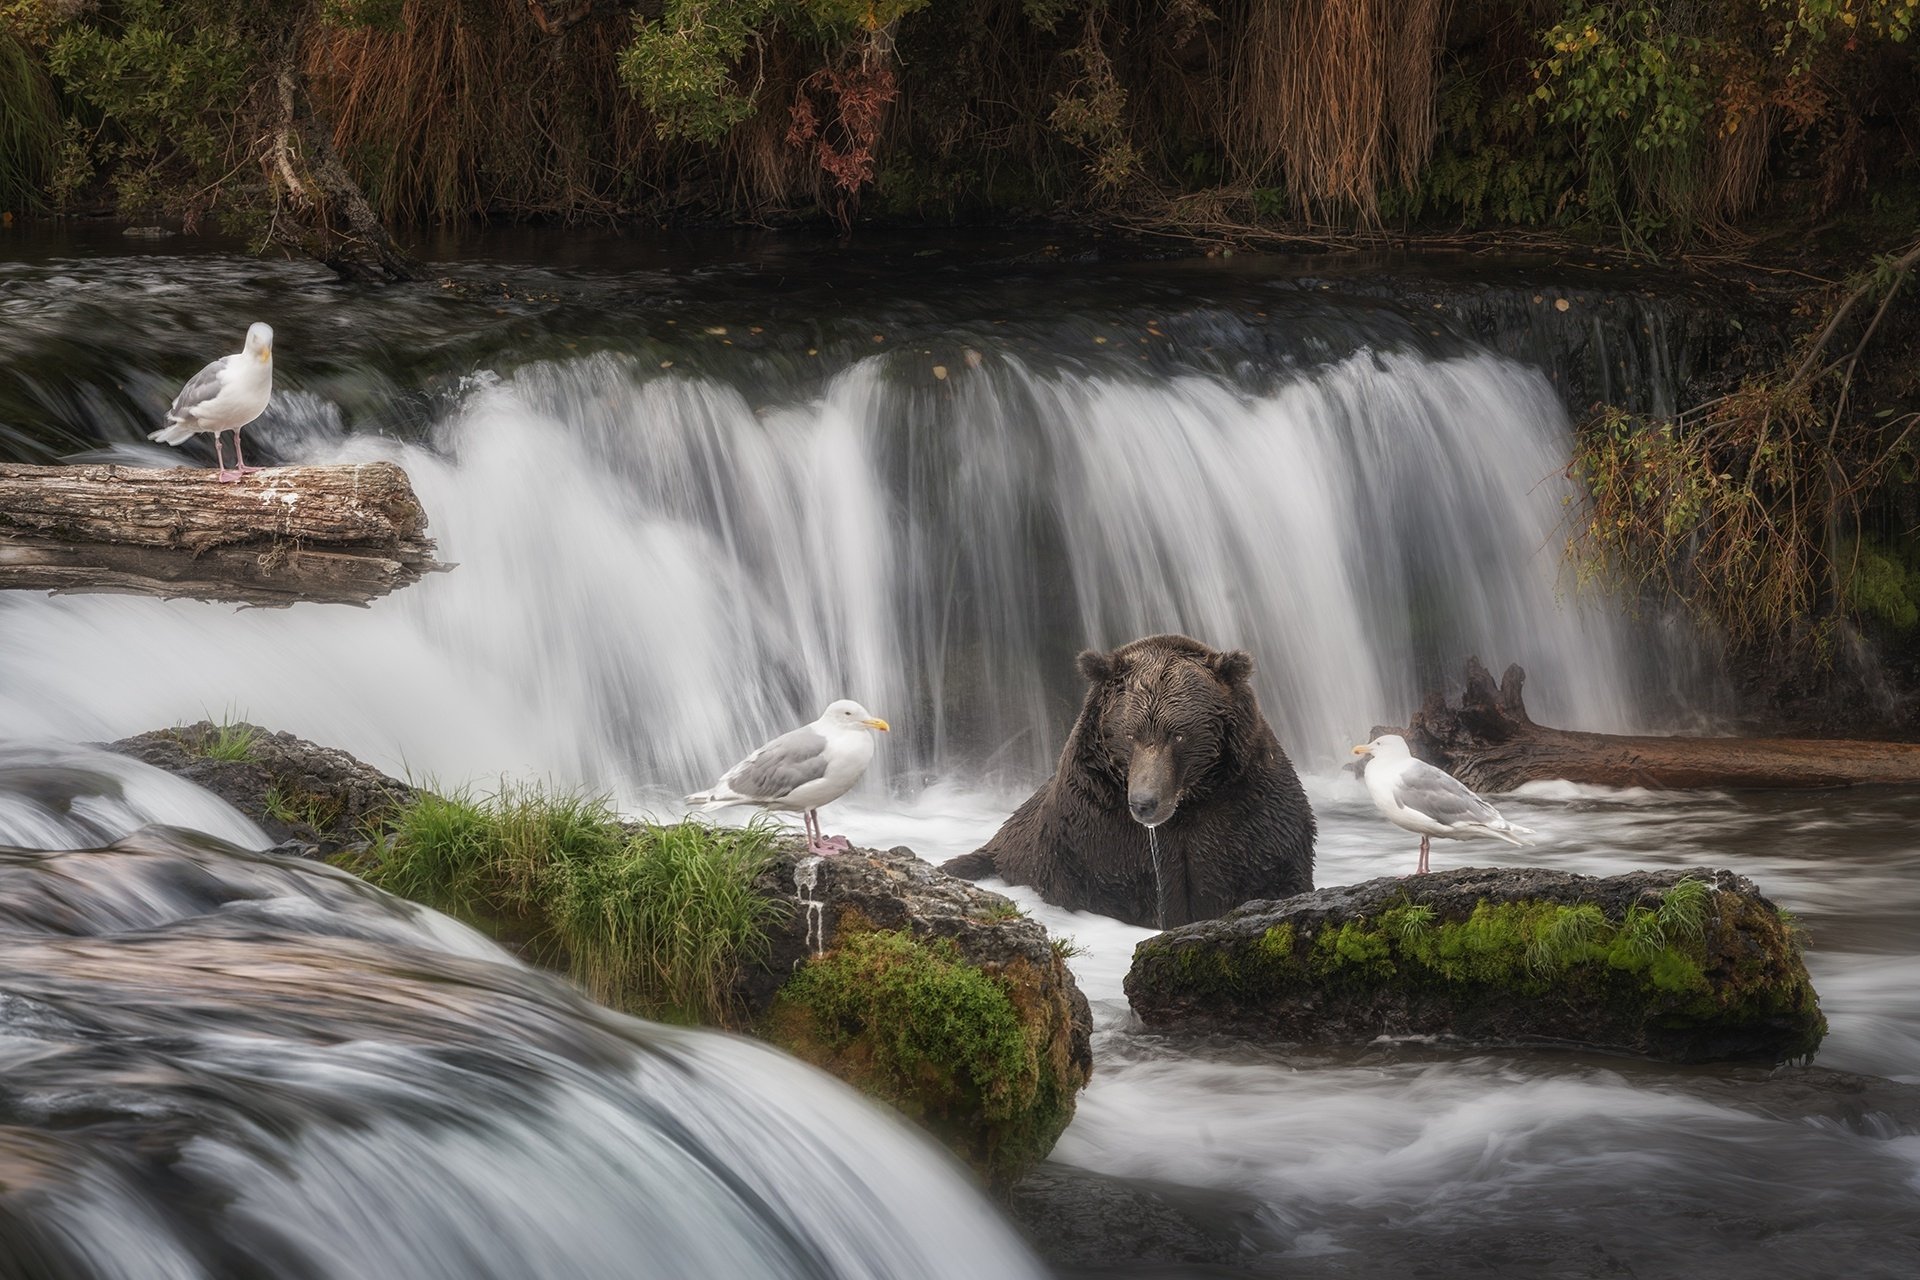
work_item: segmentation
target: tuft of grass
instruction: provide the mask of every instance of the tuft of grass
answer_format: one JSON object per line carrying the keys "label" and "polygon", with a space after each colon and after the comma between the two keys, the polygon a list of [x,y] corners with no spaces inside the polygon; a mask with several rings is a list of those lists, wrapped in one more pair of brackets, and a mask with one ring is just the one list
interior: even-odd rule
{"label": "tuft of grass", "polygon": [[986,904],[979,913],[981,919],[991,922],[1005,922],[1024,918],[1026,914],[1018,905],[1009,900],[1002,900]]}
{"label": "tuft of grass", "polygon": [[1382,922],[1404,945],[1410,947],[1420,944],[1429,938],[1435,917],[1434,909],[1428,904],[1403,903],[1383,913]]}
{"label": "tuft of grass", "polygon": [[612,857],[568,860],[554,865],[549,913],[560,942],[571,959],[573,975],[595,998],[682,1022],[729,1022],[736,1011],[734,991],[741,966],[765,958],[768,929],[781,904],[754,891],[753,882],[770,860],[778,832],[764,825],[730,830],[687,821],[678,825],[640,828]]}
{"label": "tuft of grass", "polygon": [[1526,965],[1531,972],[1548,974],[1559,973],[1602,952],[1602,945],[1611,933],[1611,926],[1601,908],[1590,902],[1561,907],[1542,923],[1526,948]]}
{"label": "tuft of grass", "polygon": [[1063,935],[1050,938],[1050,946],[1056,958],[1065,961],[1088,953],[1088,948],[1070,935]]}
{"label": "tuft of grass", "polygon": [[1678,881],[1666,891],[1654,912],[1664,940],[1671,946],[1683,940],[1698,941],[1704,937],[1707,908],[1712,891],[1706,883],[1689,877]]}
{"label": "tuft of grass", "polygon": [[47,175],[52,172],[62,133],[58,103],[45,69],[33,52],[0,23],[0,211],[39,207]]}
{"label": "tuft of grass", "polygon": [[505,782],[494,794],[421,792],[398,814],[361,869],[365,878],[390,892],[435,906],[519,947],[534,960],[564,969],[595,998],[632,1012],[676,1021],[730,1023],[736,1015],[732,994],[741,966],[764,954],[767,929],[780,905],[755,893],[751,884],[769,860],[778,832],[762,825],[736,830],[695,824],[626,827],[605,797]]}
{"label": "tuft of grass", "polygon": [[250,758],[253,744],[259,735],[259,730],[252,725],[222,722],[212,734],[203,736],[199,741],[196,749],[203,758],[226,761],[243,761]]}

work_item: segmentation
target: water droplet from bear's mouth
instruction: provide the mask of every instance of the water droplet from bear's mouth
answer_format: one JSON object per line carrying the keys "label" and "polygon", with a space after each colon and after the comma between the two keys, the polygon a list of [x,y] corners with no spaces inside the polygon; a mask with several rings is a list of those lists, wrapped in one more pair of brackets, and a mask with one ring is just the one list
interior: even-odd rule
{"label": "water droplet from bear's mouth", "polygon": [[1156,927],[1164,932],[1165,926],[1165,894],[1157,840],[1157,827],[1150,825],[1146,827],[1156,891]]}

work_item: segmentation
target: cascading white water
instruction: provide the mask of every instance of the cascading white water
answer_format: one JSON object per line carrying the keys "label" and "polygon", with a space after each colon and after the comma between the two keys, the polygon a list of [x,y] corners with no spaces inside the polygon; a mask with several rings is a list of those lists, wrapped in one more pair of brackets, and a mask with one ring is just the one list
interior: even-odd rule
{"label": "cascading white water", "polygon": [[774,1280],[1031,1277],[1039,1269],[951,1160],[895,1118],[824,1075],[748,1039],[638,1022],[598,1007],[456,923],[318,864],[250,855],[198,836],[149,828],[103,850],[0,854],[0,1276],[57,1280],[302,1276],[313,1280],[758,1277]]}
{"label": "cascading white water", "polygon": [[1262,701],[1285,745],[1308,768],[1331,762],[1374,723],[1404,718],[1424,686],[1470,654],[1527,664],[1543,719],[1599,730],[1639,721],[1626,627],[1608,605],[1562,588],[1565,417],[1539,375],[1490,355],[1438,359],[1362,351],[1258,394],[1201,374],[1149,380],[1122,367],[1036,369],[1007,354],[952,362],[952,376],[935,380],[904,356],[866,358],[832,378],[821,397],[755,404],[741,387],[604,354],[475,378],[439,425],[433,449],[338,433],[322,403],[294,398],[280,410],[311,425],[300,453],[312,459],[397,455],[413,475],[446,558],[460,566],[362,612],[305,606],[278,613],[132,599],[13,599],[0,604],[9,660],[0,672],[0,712],[16,734],[109,737],[203,716],[238,715],[340,746],[390,769],[450,781],[526,770],[612,789],[632,801],[680,793],[837,695],[856,696],[900,724],[875,776],[1044,771],[1077,698],[1072,652],[1167,629],[1255,652]]}

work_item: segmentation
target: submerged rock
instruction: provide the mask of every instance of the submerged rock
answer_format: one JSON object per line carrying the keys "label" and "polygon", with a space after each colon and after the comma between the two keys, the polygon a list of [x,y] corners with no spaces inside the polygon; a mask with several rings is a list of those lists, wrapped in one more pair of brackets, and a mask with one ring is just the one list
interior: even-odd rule
{"label": "submerged rock", "polygon": [[365,843],[392,813],[412,799],[415,789],[344,753],[294,736],[243,723],[219,725],[204,721],[192,725],[153,731],[106,744],[105,749],[134,758],[188,780],[226,801],[262,828],[284,850],[322,858]]}
{"label": "submerged rock", "polygon": [[787,923],[773,931],[768,961],[744,977],[742,996],[766,1038],[917,1119],[990,1181],[1008,1184],[1045,1157],[1072,1117],[1077,1094],[1092,1072],[1090,1010],[1062,956],[1039,924],[1023,915],[1008,899],[946,875],[905,849],[851,851],[824,858],[807,857],[797,844],[782,850],[756,887],[794,904]]}
{"label": "submerged rock", "polygon": [[[1261,1263],[1285,1247],[1263,1205],[1250,1196],[1114,1176],[1047,1161],[1011,1188],[1005,1196],[1006,1208],[1035,1251],[1063,1277],[1201,1275],[1216,1277],[1272,1273],[1238,1269]],[[1205,1272],[1188,1271],[1192,1266],[1205,1266]]]}
{"label": "submerged rock", "polygon": [[1290,1043],[1363,1043],[1384,1036],[1432,1036],[1481,1044],[1563,1044],[1683,1061],[1795,1059],[1813,1054],[1826,1030],[1792,921],[1744,877],[1711,869],[1672,870],[1599,878],[1532,868],[1465,869],[1417,877],[1387,878],[1241,907],[1223,917],[1171,930],[1139,943],[1124,987],[1138,1016],[1156,1030],[1229,1035]]}

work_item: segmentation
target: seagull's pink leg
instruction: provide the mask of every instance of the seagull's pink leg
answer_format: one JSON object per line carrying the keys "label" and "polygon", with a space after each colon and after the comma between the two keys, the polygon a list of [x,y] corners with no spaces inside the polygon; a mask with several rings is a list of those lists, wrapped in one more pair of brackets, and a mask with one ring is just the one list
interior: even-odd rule
{"label": "seagull's pink leg", "polygon": [[242,476],[257,472],[264,468],[245,465],[241,444],[241,436],[240,429],[236,428],[234,431],[238,474]]}
{"label": "seagull's pink leg", "polygon": [[1418,874],[1429,874],[1429,851],[1430,837],[1422,835],[1418,869]]}
{"label": "seagull's pink leg", "polygon": [[821,838],[817,810],[808,810],[802,815],[807,829],[808,848],[810,853],[822,856],[835,852],[835,845]]}
{"label": "seagull's pink leg", "polygon": [[216,431],[212,434],[216,451],[217,467],[216,480],[220,482],[233,482],[239,480],[243,473],[237,471],[229,472],[225,466],[224,457],[220,442],[220,433]]}

